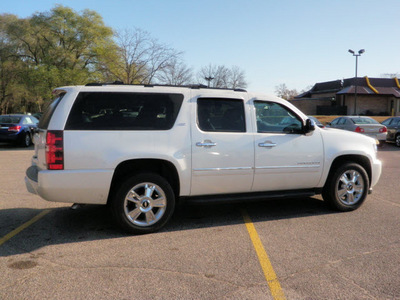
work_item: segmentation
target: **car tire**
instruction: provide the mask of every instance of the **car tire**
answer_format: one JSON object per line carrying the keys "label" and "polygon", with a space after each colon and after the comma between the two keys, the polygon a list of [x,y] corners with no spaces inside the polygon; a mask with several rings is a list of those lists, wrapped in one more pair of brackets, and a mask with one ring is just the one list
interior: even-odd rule
{"label": "car tire", "polygon": [[29,147],[31,145],[32,141],[31,137],[29,133],[30,132],[25,132],[22,136],[21,140],[20,141],[20,145],[23,147]]}
{"label": "car tire", "polygon": [[111,210],[114,218],[119,225],[126,231],[130,233],[141,234],[154,232],[162,228],[167,222],[173,214],[175,206],[175,196],[172,188],[168,181],[159,175],[152,173],[142,173],[133,176],[122,183],[116,193],[114,198],[111,203]]}
{"label": "car tire", "polygon": [[341,211],[351,211],[360,207],[367,197],[369,186],[369,178],[364,168],[360,165],[356,163],[346,162],[332,171],[328,178],[322,193],[323,198],[331,208]]}
{"label": "car tire", "polygon": [[395,138],[395,145],[398,147],[400,147],[400,134],[397,134]]}

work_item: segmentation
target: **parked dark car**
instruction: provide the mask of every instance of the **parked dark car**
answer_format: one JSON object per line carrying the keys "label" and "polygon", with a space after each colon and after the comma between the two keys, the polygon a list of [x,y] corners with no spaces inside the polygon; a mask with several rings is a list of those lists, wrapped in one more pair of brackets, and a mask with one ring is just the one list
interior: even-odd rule
{"label": "parked dark car", "polygon": [[0,142],[14,143],[24,147],[29,147],[32,143],[33,132],[36,127],[39,121],[34,117],[30,115],[14,114],[16,115],[0,115]]}
{"label": "parked dark car", "polygon": [[386,126],[388,131],[387,134],[386,141],[389,142],[394,142],[398,148],[399,146],[400,148],[400,117],[392,117],[383,121],[382,124]]}

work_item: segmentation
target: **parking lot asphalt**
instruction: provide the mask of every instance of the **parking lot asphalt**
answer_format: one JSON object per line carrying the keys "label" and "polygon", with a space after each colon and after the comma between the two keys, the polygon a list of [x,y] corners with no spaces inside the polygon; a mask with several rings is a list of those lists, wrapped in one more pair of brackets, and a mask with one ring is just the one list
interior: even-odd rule
{"label": "parking lot asphalt", "polygon": [[[338,213],[327,209],[320,197],[245,203],[210,205],[187,205],[179,207],[172,219],[161,232],[145,235],[125,235],[114,225],[106,208],[101,206],[85,206],[72,211],[69,204],[47,202],[26,191],[23,178],[34,148],[22,149],[0,144],[0,299],[285,299],[400,299],[400,199],[398,195],[400,168],[400,149],[389,144],[380,149],[378,154],[383,163],[383,174],[374,191],[359,210],[347,213]],[[273,291],[279,282],[280,292]]]}

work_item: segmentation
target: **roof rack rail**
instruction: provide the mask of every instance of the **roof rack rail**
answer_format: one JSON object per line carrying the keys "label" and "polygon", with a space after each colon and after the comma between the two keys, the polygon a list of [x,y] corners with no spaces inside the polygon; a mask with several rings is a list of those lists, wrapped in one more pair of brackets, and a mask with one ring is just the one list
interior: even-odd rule
{"label": "roof rack rail", "polygon": [[111,83],[100,83],[98,82],[88,83],[84,86],[96,86],[113,85],[117,85],[136,86],[140,86],[152,88],[153,87],[178,87],[182,88],[199,89],[206,89],[225,90],[230,90],[238,92],[246,92],[246,90],[245,89],[237,88],[225,88],[213,87],[209,87],[203,84],[198,84],[178,85],[158,84],[125,84],[121,81],[115,81]]}
{"label": "roof rack rail", "polygon": [[104,83],[96,82],[88,83],[84,86],[96,86],[111,85],[123,85],[125,84],[121,81],[115,81],[113,82],[108,83]]}

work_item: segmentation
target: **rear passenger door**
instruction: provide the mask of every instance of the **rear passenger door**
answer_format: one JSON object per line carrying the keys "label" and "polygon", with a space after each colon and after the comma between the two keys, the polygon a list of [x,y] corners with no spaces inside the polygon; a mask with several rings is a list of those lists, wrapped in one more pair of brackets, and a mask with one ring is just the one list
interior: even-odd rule
{"label": "rear passenger door", "polygon": [[253,136],[250,129],[250,122],[246,117],[246,103],[245,94],[232,92],[232,96],[222,97],[215,97],[205,95],[195,98],[192,113],[192,178],[191,195],[245,192],[250,191],[253,179],[254,154],[253,141]]}

